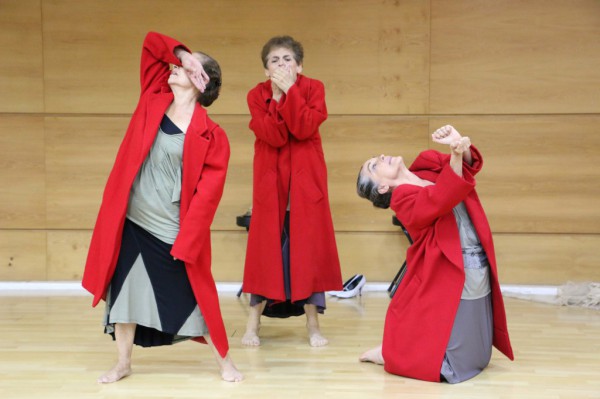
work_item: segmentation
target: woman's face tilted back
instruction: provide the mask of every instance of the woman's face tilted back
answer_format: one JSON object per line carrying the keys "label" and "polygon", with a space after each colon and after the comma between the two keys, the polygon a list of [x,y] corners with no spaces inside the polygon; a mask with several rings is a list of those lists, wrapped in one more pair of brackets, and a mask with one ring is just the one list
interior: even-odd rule
{"label": "woman's face tilted back", "polygon": [[363,165],[361,171],[361,175],[366,178],[368,178],[374,182],[377,186],[386,185],[393,187],[397,185],[397,180],[402,176],[402,172],[405,167],[402,157],[399,156],[395,157],[382,155],[374,157],[366,161]]}
{"label": "woman's face tilted back", "polygon": [[357,182],[357,195],[368,200],[377,208],[387,209],[390,205],[392,192],[401,182],[407,171],[403,161],[402,157],[395,157],[381,155],[368,160],[362,165]]}

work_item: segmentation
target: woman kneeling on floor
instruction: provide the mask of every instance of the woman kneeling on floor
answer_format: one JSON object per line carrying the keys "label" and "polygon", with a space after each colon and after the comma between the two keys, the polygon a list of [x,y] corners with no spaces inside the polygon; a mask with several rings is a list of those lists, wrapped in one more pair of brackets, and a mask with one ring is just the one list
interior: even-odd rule
{"label": "woman kneeling on floor", "polygon": [[360,170],[357,182],[357,193],[380,208],[392,208],[413,239],[413,244],[407,249],[407,272],[389,306],[386,317],[382,345],[365,352],[359,360],[381,364],[390,373],[427,381],[457,383],[470,379],[480,373],[489,363],[493,345],[512,361],[513,354],[509,338],[503,301],[500,289],[491,231],[475,189],[475,174],[481,170],[483,161],[479,151],[453,127],[448,125],[436,130],[432,135],[433,142],[449,145],[450,156],[431,149],[422,152],[408,169],[401,158],[381,155],[367,160]]}

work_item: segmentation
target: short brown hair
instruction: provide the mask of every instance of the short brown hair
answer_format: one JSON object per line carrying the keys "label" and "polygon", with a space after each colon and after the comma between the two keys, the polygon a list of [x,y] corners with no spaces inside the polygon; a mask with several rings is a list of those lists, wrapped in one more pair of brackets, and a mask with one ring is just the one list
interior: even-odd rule
{"label": "short brown hair", "polygon": [[302,65],[304,53],[302,44],[291,37],[292,36],[285,35],[283,36],[276,36],[271,38],[263,47],[261,53],[261,59],[266,70],[267,67],[267,59],[268,55],[273,49],[278,48],[285,48],[291,50],[294,54],[294,58],[298,65]]}

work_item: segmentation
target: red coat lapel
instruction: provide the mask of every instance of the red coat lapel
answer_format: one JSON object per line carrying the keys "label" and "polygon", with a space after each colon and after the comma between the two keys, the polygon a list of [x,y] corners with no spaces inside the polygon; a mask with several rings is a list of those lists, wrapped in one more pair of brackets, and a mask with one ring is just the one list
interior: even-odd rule
{"label": "red coat lapel", "polygon": [[185,138],[183,157],[183,168],[180,216],[181,220],[183,220],[187,211],[196,186],[200,178],[204,164],[205,159],[210,143],[210,138],[207,127],[207,115],[206,110],[197,104]]}
{"label": "red coat lapel", "polygon": [[460,251],[461,245],[459,236],[456,234],[448,234],[451,232],[457,231],[457,227],[455,219],[452,213],[439,219],[437,223],[435,223],[434,227],[436,231],[435,233],[436,237],[445,237],[441,240],[436,240],[436,243],[439,247],[447,259],[463,273],[463,263],[462,252]]}
{"label": "red coat lapel", "polygon": [[174,97],[171,91],[167,93],[150,94],[150,98],[148,102],[148,107],[146,111],[146,116],[145,129],[143,133],[141,152],[142,158],[142,163],[150,150],[158,132],[158,128],[163,117],[168,107],[172,102]]}

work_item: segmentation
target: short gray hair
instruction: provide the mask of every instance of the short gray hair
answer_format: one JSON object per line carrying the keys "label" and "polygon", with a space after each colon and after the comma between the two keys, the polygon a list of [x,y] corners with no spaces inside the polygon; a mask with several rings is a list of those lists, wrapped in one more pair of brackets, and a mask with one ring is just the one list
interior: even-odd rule
{"label": "short gray hair", "polygon": [[389,190],[385,193],[381,194],[378,190],[378,185],[370,178],[362,173],[364,168],[362,166],[358,173],[357,184],[357,193],[360,197],[368,200],[372,203],[374,207],[385,209],[389,208],[392,194],[392,190]]}

